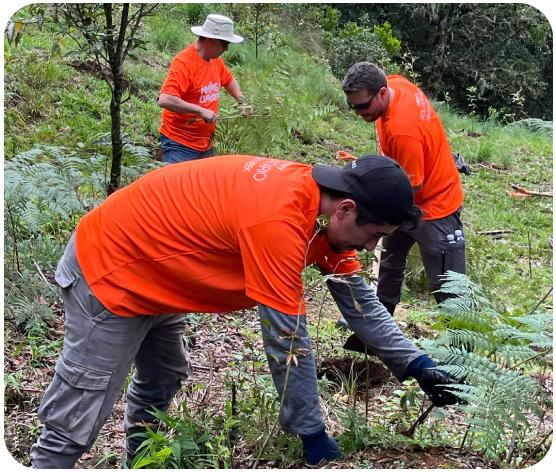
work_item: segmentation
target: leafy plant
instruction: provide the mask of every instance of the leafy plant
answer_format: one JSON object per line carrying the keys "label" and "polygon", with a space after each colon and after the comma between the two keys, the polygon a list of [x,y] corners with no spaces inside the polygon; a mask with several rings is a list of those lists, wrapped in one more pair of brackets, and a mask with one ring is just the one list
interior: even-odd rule
{"label": "leafy plant", "polygon": [[29,8],[29,14],[34,15],[32,20],[17,19],[8,25],[7,34],[10,41],[10,31],[13,29],[18,31],[15,41],[17,46],[20,35],[24,30],[24,25],[36,22],[40,29],[46,17],[58,27],[59,35],[52,47],[52,54],[60,57],[68,37],[77,48],[69,53],[81,55],[94,62],[110,91],[111,97],[110,105],[112,157],[109,182],[107,186],[108,195],[120,188],[122,158],[124,143],[122,139],[121,106],[129,98],[124,98],[125,86],[123,65],[127,57],[137,60],[136,51],[141,48],[145,48],[145,42],[139,37],[140,27],[143,19],[151,14],[158,4],[129,4],[61,3],[52,5],[32,4]]}
{"label": "leafy plant", "polygon": [[[77,151],[69,151],[63,147],[39,146],[31,150],[20,154],[5,164],[4,173],[4,246],[5,310],[16,326],[25,331],[43,332],[46,327],[43,320],[54,317],[51,304],[59,298],[59,291],[53,279],[56,264],[62,253],[65,245],[81,216],[91,209],[105,197],[104,182],[106,157],[97,152],[87,158],[81,157]],[[145,148],[125,145],[135,164],[123,167],[123,182],[130,182],[141,176],[144,172],[157,166],[148,158]]]}
{"label": "leafy plant", "polygon": [[[318,138],[316,131],[317,125],[338,110],[338,105],[341,101],[341,91],[336,86],[333,76],[287,47],[277,51],[275,57],[261,56],[255,61],[253,46],[248,45],[239,52],[230,51],[230,60],[238,62],[233,71],[242,85],[242,89],[255,111],[252,117],[244,118],[238,115],[237,104],[226,95],[221,100],[219,112],[219,122],[216,133],[216,146],[219,154],[233,154],[276,155],[283,154],[284,148],[304,151],[308,144],[314,143]],[[292,80],[293,76],[299,77],[296,81]]]}
{"label": "leafy plant", "polygon": [[400,40],[393,37],[392,28],[390,22],[385,22],[382,26],[374,25],[373,30],[374,34],[378,36],[380,40],[382,45],[385,49],[388,54],[391,58],[398,54],[401,48],[401,44]]}
{"label": "leafy plant", "polygon": [[8,401],[9,391],[13,389],[21,396],[22,394],[20,387],[20,382],[22,375],[19,371],[18,373],[9,374],[5,375],[4,380],[4,411],[6,410]]}
{"label": "leafy plant", "polygon": [[553,121],[546,121],[541,119],[535,118],[529,118],[516,121],[508,125],[509,126],[520,128],[521,127],[532,130],[551,137],[553,136]]}
{"label": "leafy plant", "polygon": [[[395,46],[389,38],[387,29],[378,29],[378,33],[372,31],[368,28],[358,26],[357,23],[347,23],[343,29],[331,33],[327,33],[327,41],[329,42],[330,58],[331,67],[336,77],[342,79],[345,74],[351,66],[357,62],[366,61],[375,63],[382,68],[389,69],[391,65],[389,50],[394,50]],[[386,47],[383,41],[387,42]]]}
{"label": "leafy plant", "polygon": [[186,11],[187,19],[190,25],[195,25],[202,24],[204,21],[206,16],[210,13],[209,9],[210,5],[205,3],[185,3],[184,6]]}
{"label": "leafy plant", "polygon": [[[463,422],[469,425],[469,432],[473,433],[472,442],[491,459],[499,460],[503,454],[510,458],[510,453],[504,451],[519,447],[519,441],[515,437],[523,436],[534,427],[529,415],[534,414],[541,422],[544,418],[543,407],[551,406],[551,401],[539,384],[527,375],[532,369],[545,367],[552,356],[552,315],[545,313],[498,313],[484,295],[480,286],[474,283],[465,275],[449,272],[441,292],[456,295],[442,303],[437,328],[445,330],[436,340],[425,340],[422,344],[432,356],[444,363],[443,369],[466,382],[452,387],[455,394],[469,403],[460,407],[467,414]],[[509,444],[512,433],[514,438],[511,448]]]}
{"label": "leafy plant", "polygon": [[226,435],[234,425],[236,421],[228,417],[219,433],[215,435],[208,430],[206,421],[198,421],[192,418],[188,412],[185,403],[182,403],[178,412],[172,416],[154,407],[152,413],[168,430],[170,435],[159,429],[154,429],[146,424],[146,432],[131,435],[146,438],[137,450],[137,454],[131,465],[132,469],[147,468],[151,469],[180,468],[188,469],[207,468],[230,468],[230,452],[226,444]]}
{"label": "leafy plant", "polygon": [[371,430],[364,415],[355,407],[350,407],[343,412],[340,416],[341,419],[346,431],[336,438],[340,446],[345,453],[363,449],[367,446]]}

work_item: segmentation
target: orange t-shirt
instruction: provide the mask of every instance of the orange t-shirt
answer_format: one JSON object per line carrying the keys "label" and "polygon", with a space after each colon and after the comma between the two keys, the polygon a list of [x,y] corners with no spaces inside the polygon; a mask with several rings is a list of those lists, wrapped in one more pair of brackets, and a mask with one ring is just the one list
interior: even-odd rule
{"label": "orange t-shirt", "polygon": [[385,115],[376,121],[377,138],[380,153],[397,161],[404,169],[414,187],[424,184],[422,188],[415,196],[415,202],[423,211],[425,220],[442,218],[451,214],[463,204],[463,192],[460,182],[458,171],[453,160],[448,141],[439,117],[428,100],[420,89],[406,79],[400,76],[388,76],[388,85],[395,93]]}
{"label": "orange t-shirt", "polygon": [[[194,43],[180,53],[174,58],[160,92],[176,96],[187,102],[218,112],[218,105],[221,88],[229,84],[233,79],[233,75],[226,67],[221,57],[214,60],[205,61],[201,58],[196,49]],[[162,113],[162,122],[159,131],[170,139],[186,146],[200,151],[204,151],[210,148],[216,128],[216,123],[210,124],[204,122],[198,115],[192,114],[175,113],[165,109]],[[194,118],[195,122],[187,123]]]}
{"label": "orange t-shirt", "polygon": [[355,251],[337,255],[330,250],[325,236],[314,236],[320,198],[318,186],[311,176],[311,166],[284,160],[247,156],[222,156],[217,158],[174,164],[154,171],[108,197],[104,202],[81,219],[76,232],[77,257],[87,283],[103,305],[115,314],[126,316],[192,312],[224,312],[250,308],[260,303],[290,315],[305,314],[301,273],[304,267],[316,261],[332,272],[352,274],[360,270],[359,262],[354,259]]}

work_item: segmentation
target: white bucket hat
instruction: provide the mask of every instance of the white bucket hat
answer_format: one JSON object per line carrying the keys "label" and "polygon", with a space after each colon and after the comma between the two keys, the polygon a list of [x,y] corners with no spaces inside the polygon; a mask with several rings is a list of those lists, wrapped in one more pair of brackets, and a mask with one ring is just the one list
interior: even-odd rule
{"label": "white bucket hat", "polygon": [[234,43],[238,43],[243,42],[244,38],[233,33],[233,29],[234,25],[232,19],[222,15],[216,14],[209,14],[207,17],[203,26],[197,26],[191,27],[191,31],[195,34],[202,37],[218,39]]}

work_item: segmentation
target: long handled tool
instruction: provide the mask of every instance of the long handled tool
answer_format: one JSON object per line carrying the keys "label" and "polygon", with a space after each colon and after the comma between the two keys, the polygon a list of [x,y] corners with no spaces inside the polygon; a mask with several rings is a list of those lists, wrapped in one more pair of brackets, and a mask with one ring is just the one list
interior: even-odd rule
{"label": "long handled tool", "polygon": [[435,406],[434,404],[431,404],[427,410],[425,410],[412,426],[407,430],[400,433],[401,434],[407,437],[412,438],[413,438],[415,431],[416,427],[423,423],[426,418]]}

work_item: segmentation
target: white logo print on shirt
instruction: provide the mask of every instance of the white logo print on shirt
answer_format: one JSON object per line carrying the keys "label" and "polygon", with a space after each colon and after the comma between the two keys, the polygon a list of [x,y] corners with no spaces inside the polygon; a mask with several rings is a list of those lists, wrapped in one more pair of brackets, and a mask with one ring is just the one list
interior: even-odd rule
{"label": "white logo print on shirt", "polygon": [[201,88],[201,94],[199,100],[199,104],[210,103],[219,100],[220,90],[220,83],[215,83],[209,82],[208,85]]}
{"label": "white logo print on shirt", "polygon": [[[280,160],[272,159],[262,163],[260,163],[253,173],[254,180],[259,182],[264,181],[267,177],[268,173],[273,169],[283,170],[289,166],[292,162],[285,162]],[[265,159],[261,157],[255,157],[254,159],[245,164],[243,172],[251,172],[251,171],[259,161]]]}

